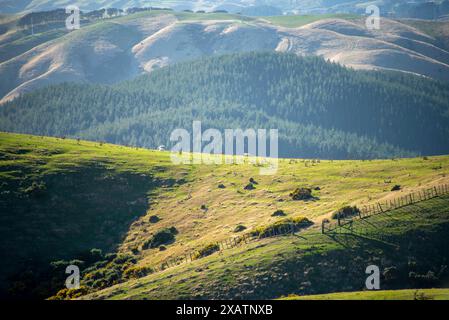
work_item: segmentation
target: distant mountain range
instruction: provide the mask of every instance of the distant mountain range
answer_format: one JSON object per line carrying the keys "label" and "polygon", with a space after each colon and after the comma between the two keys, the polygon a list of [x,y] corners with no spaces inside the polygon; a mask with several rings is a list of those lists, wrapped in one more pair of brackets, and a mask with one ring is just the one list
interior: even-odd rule
{"label": "distant mountain range", "polygon": [[64,82],[112,83],[133,78],[139,75],[170,64],[215,55],[254,51],[289,52],[302,56],[321,56],[328,60],[356,69],[371,69],[394,70],[421,75],[445,81],[449,80],[448,23],[441,22],[423,26],[417,22],[382,19],[380,30],[367,30],[365,20],[355,15],[333,15],[262,17],[258,18],[220,13],[210,14],[154,10],[105,19],[91,15],[84,15],[80,30],[69,32],[65,29],[65,13],[60,11],[22,16],[0,22],[0,97],[3,102],[46,85]]}
{"label": "distant mountain range", "polygon": [[295,14],[340,13],[364,13],[367,6],[373,4],[378,5],[384,15],[430,19],[435,19],[449,14],[449,1],[445,0],[428,1],[424,0],[407,1],[399,0],[378,0],[374,1],[362,0],[246,0],[162,0],[149,1],[139,0],[114,0],[110,1],[102,0],[62,0],[58,1],[44,0],[0,0],[0,13],[12,13],[51,10],[71,5],[77,5],[83,10],[97,10],[103,8],[116,8],[123,9],[135,7],[156,7],[171,8],[177,10],[209,11],[220,10],[225,10],[231,13],[239,13],[258,16],[263,15]]}

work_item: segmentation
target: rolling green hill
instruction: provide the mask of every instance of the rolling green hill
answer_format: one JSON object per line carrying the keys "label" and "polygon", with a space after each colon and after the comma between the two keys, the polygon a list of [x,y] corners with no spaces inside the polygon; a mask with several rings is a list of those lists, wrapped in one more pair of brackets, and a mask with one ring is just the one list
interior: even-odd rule
{"label": "rolling green hill", "polygon": [[[169,153],[76,140],[1,133],[0,138],[0,220],[0,258],[5,261],[0,284],[2,296],[21,298],[45,298],[56,294],[64,285],[66,264],[78,264],[82,271],[82,290],[78,292],[59,291],[57,298],[74,297],[88,293],[84,298],[128,298],[151,299],[206,298],[275,298],[292,294],[314,294],[363,290],[366,264],[379,264],[385,277],[383,289],[422,288],[443,285],[446,280],[448,218],[448,197],[441,197],[354,223],[355,234],[321,235],[320,222],[345,205],[366,205],[446,182],[449,171],[449,157],[439,157],[367,161],[281,160],[277,176],[258,176],[259,168],[249,162],[241,165],[179,166],[171,164]],[[222,251],[160,272],[156,268],[169,259],[205,248],[212,244],[280,222],[305,217],[315,224],[294,235],[253,240],[232,249]],[[290,195],[298,187],[313,188],[314,201],[294,201]],[[257,182],[253,191],[244,189],[251,177]],[[169,233],[173,236],[156,244],[156,240]],[[391,192],[393,185],[401,185],[402,191]],[[283,210],[285,217],[272,215],[277,210]]]}
{"label": "rolling green hill", "polygon": [[[306,295],[333,292],[359,291],[364,289],[366,276],[365,268],[370,265],[378,265],[381,270],[381,289],[430,288],[445,284],[449,275],[446,268],[449,255],[447,246],[449,222],[448,196],[427,201],[414,206],[404,208],[356,222],[352,233],[336,234],[332,236],[320,234],[316,227],[293,236],[284,236],[257,241],[234,249],[222,251],[209,257],[118,285],[86,296],[87,299],[186,299],[190,298],[203,299],[268,299],[283,295],[292,294]],[[394,290],[389,296],[401,299],[409,299],[411,295],[395,294]],[[339,297],[347,299],[361,297],[347,292]],[[371,298],[380,299],[386,296],[379,293],[372,293]],[[370,293],[366,298],[370,299]]]}
{"label": "rolling green hill", "polygon": [[99,144],[28,136],[0,135],[0,231],[1,235],[0,248],[0,256],[4,260],[0,281],[0,296],[4,297],[8,290],[13,290],[12,296],[45,298],[53,291],[48,266],[53,261],[78,257],[86,257],[91,249],[98,248],[107,253],[114,252],[129,228],[130,224],[145,213],[151,201],[152,193],[159,188],[171,186],[176,183],[176,168],[166,173],[170,158],[164,155],[144,150]]}
{"label": "rolling green hill", "polygon": [[217,57],[179,64],[161,69],[138,79],[111,86],[79,84],[65,84],[52,86],[32,92],[0,107],[0,130],[43,135],[76,137],[119,144],[152,147],[162,144],[169,145],[170,132],[178,127],[190,130],[193,120],[202,120],[203,129],[250,128],[279,129],[280,141],[279,154],[284,157],[314,157],[340,159],[359,159],[410,156],[419,154],[434,155],[449,152],[447,137],[449,133],[449,88],[446,84],[429,79],[396,73],[355,71],[315,58],[301,58],[291,54],[250,53]]}

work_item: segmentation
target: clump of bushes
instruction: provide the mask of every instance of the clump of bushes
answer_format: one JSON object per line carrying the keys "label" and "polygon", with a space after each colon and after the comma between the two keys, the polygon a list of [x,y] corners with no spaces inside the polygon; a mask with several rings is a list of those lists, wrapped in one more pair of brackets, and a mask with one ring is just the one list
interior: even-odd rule
{"label": "clump of bushes", "polygon": [[137,267],[132,267],[125,270],[123,274],[124,277],[130,279],[136,279],[141,278],[145,276],[154,272],[154,271],[152,268],[143,266],[135,266]]}
{"label": "clump of bushes", "polygon": [[[51,268],[59,274],[64,275],[64,271],[66,266],[71,264],[79,266],[82,274],[84,275],[81,281],[82,286],[78,289],[60,289],[55,295],[50,298],[50,300],[56,300],[73,299],[86,294],[94,290],[101,289],[123,282],[126,279],[125,274],[126,270],[133,268],[137,261],[133,255],[118,255],[113,253],[104,255],[99,249],[93,249],[83,255],[83,258],[87,260],[85,261],[78,260],[66,261],[61,260],[50,263]],[[57,281],[63,283],[63,280]]]}
{"label": "clump of bushes", "polygon": [[257,185],[258,183],[254,178],[250,178],[249,181],[250,183],[254,185],[254,184]]}
{"label": "clump of bushes", "polygon": [[226,188],[224,184],[219,184],[218,187],[220,189],[225,189]]}
{"label": "clump of bushes", "polygon": [[313,222],[308,219],[304,217],[298,217],[294,218],[289,218],[278,221],[270,225],[256,228],[255,230],[251,232],[251,236],[256,236],[260,238],[267,237],[290,232],[295,231],[295,232],[313,225]]}
{"label": "clump of bushes", "polygon": [[308,200],[313,199],[312,190],[313,189],[307,188],[297,188],[295,191],[290,194],[293,200]]}
{"label": "clump of bushes", "polygon": [[27,187],[24,191],[25,194],[35,197],[42,197],[44,194],[45,196],[45,191],[47,190],[46,186],[44,182],[39,182],[33,181],[31,185],[32,186]]}
{"label": "clump of bushes", "polygon": [[276,210],[272,215],[273,217],[277,217],[286,216],[286,213],[282,210]]}
{"label": "clump of bushes", "polygon": [[360,211],[356,206],[346,206],[337,211],[332,214],[332,219],[341,219],[354,216],[359,215]]}
{"label": "clump of bushes", "polygon": [[64,288],[57,292],[57,294],[47,299],[50,300],[68,300],[75,299],[89,293],[89,288],[82,286],[81,285],[79,289],[70,289]]}
{"label": "clump of bushes", "polygon": [[153,224],[159,222],[160,220],[160,219],[157,215],[153,215],[149,218],[149,222]]}
{"label": "clump of bushes", "polygon": [[396,185],[390,190],[393,191],[400,191],[401,190],[401,186],[400,185]]}
{"label": "clump of bushes", "polygon": [[244,188],[246,190],[252,190],[256,189],[253,183],[251,183],[247,184]]}
{"label": "clump of bushes", "polygon": [[160,230],[153,235],[153,237],[146,242],[144,243],[143,248],[145,250],[149,248],[155,248],[159,247],[163,245],[167,245],[172,243],[175,241],[175,237],[178,232],[176,228],[174,227],[170,227],[172,228],[167,228]]}
{"label": "clump of bushes", "polygon": [[87,286],[91,288],[100,289],[114,285],[123,282],[124,271],[132,267],[137,261],[134,256],[130,255],[110,255],[107,259],[105,255],[104,261],[99,261],[90,267],[83,271],[85,275],[83,279],[83,283]]}
{"label": "clump of bushes", "polygon": [[415,287],[426,288],[432,288],[436,286],[438,284],[439,280],[438,276],[432,271],[429,271],[425,274],[419,274],[414,272],[410,272],[409,274],[409,278],[412,283]]}
{"label": "clump of bushes", "polygon": [[210,244],[201,249],[197,252],[194,254],[193,258],[196,259],[202,258],[213,254],[214,253],[218,251],[220,251],[220,246],[216,243],[212,244]]}
{"label": "clump of bushes", "polygon": [[239,224],[239,225],[236,226],[234,230],[235,234],[236,233],[243,231],[247,229],[244,225]]}

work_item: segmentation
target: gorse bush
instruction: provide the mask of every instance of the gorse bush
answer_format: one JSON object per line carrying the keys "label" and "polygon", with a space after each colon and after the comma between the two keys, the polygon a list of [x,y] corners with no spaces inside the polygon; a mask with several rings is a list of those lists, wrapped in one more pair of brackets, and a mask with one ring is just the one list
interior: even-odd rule
{"label": "gorse bush", "polygon": [[359,215],[360,211],[360,209],[355,206],[345,206],[332,214],[332,219],[341,219],[349,217],[351,217]]}
{"label": "gorse bush", "polygon": [[45,183],[41,181],[39,182],[33,181],[31,185],[25,189],[23,190],[24,194],[35,197],[41,197],[45,195],[46,187]]}
{"label": "gorse bush", "polygon": [[282,210],[276,210],[272,215],[273,217],[277,217],[286,216],[286,213]]}
{"label": "gorse bush", "polygon": [[237,225],[234,230],[235,234],[236,233],[243,231],[247,229],[246,226],[242,225]]}
{"label": "gorse bush", "polygon": [[197,259],[211,255],[216,252],[219,251],[220,251],[220,247],[218,244],[214,243],[215,244],[210,244],[201,249],[192,256],[194,257],[192,258]]}
{"label": "gorse bush", "polygon": [[88,293],[89,293],[89,288],[81,285],[79,289],[69,289],[65,288],[61,290],[55,295],[47,299],[50,300],[66,300],[75,299],[80,297]]}
{"label": "gorse bush", "polygon": [[143,244],[143,249],[154,248],[160,247],[162,245],[167,245],[173,243],[175,240],[175,236],[178,232],[176,228],[174,227],[170,227],[172,228],[168,228],[160,230],[153,235],[153,237]]}
{"label": "gorse bush", "polygon": [[308,219],[304,217],[298,217],[294,218],[289,218],[278,221],[270,225],[266,226],[259,227],[252,231],[251,234],[253,236],[257,236],[261,238],[268,237],[280,234],[292,232],[296,232],[302,229],[313,225],[313,222]]}
{"label": "gorse bush", "polygon": [[[73,299],[90,292],[108,287],[122,282],[129,278],[137,277],[153,271],[143,268],[134,267],[137,261],[134,256],[126,254],[109,254],[103,255],[102,251],[98,249],[92,249],[87,253],[80,255],[89,262],[76,260],[66,261],[61,260],[50,263],[53,273],[65,275],[65,268],[69,265],[75,265],[79,267],[82,276],[80,289],[58,289],[57,293],[49,298],[52,300]],[[64,283],[63,279],[59,279],[60,283]]]}
{"label": "gorse bush", "polygon": [[142,278],[143,277],[154,272],[153,268],[141,266],[139,267],[133,267],[129,268],[124,271],[123,275],[125,278],[134,279]]}
{"label": "gorse bush", "polygon": [[290,194],[293,200],[306,200],[313,199],[312,190],[313,189],[307,188],[297,188],[295,191]]}
{"label": "gorse bush", "polygon": [[244,188],[244,190],[252,190],[256,189],[253,183],[248,183]]}

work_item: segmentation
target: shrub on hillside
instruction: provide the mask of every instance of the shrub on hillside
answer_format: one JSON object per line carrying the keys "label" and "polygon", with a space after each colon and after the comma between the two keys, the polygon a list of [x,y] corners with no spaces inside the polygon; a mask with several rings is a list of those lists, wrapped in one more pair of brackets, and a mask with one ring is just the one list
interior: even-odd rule
{"label": "shrub on hillside", "polygon": [[89,288],[85,287],[86,286],[82,286],[78,289],[69,289],[65,288],[57,292],[57,294],[47,299],[50,300],[68,300],[75,299],[89,293]]}
{"label": "shrub on hillside", "polygon": [[428,271],[427,274],[419,274],[414,272],[410,272],[409,274],[409,278],[411,282],[414,287],[425,288],[431,288],[437,285],[439,281],[439,279],[437,275],[432,271]]}
{"label": "shrub on hillside", "polygon": [[257,185],[258,183],[254,178],[250,178],[249,181],[252,185],[253,184]]}
{"label": "shrub on hillside", "polygon": [[313,199],[312,190],[313,189],[307,188],[297,188],[295,191],[290,194],[293,200],[306,200]]}
{"label": "shrub on hillside", "polygon": [[215,244],[210,244],[201,249],[196,253],[194,254],[193,258],[196,259],[202,258],[213,254],[214,253],[218,251],[220,251],[220,247],[218,244],[214,243]]}
{"label": "shrub on hillside", "polygon": [[360,211],[356,206],[346,206],[337,211],[332,214],[332,219],[336,219],[340,218],[341,219],[354,216],[359,215]]}
{"label": "shrub on hillside", "polygon": [[282,210],[276,210],[272,215],[273,217],[277,217],[286,216],[286,213]]}
{"label": "shrub on hillside", "polygon": [[235,234],[236,233],[243,231],[247,229],[245,226],[240,224],[241,225],[237,225],[234,230]]}
{"label": "shrub on hillside", "polygon": [[153,224],[159,222],[160,220],[160,219],[157,215],[153,215],[149,218],[149,222]]}
{"label": "shrub on hillside", "polygon": [[153,235],[153,237],[143,244],[143,249],[153,248],[156,248],[162,245],[167,245],[173,243],[175,240],[175,235],[179,232],[173,227],[169,228],[167,228],[160,230]]}
{"label": "shrub on hillside", "polygon": [[132,267],[125,270],[123,274],[125,278],[132,279],[136,279],[141,278],[145,276],[154,272],[153,268],[142,266],[137,267],[136,265],[136,267]]}
{"label": "shrub on hillside", "polygon": [[254,185],[252,184],[254,183],[250,183],[248,184],[243,188],[246,190],[252,190],[256,189]]}
{"label": "shrub on hillside", "polygon": [[401,190],[401,186],[400,185],[396,185],[390,190],[393,191],[400,191]]}
{"label": "shrub on hillside", "polygon": [[30,196],[37,197],[43,197],[41,196],[45,195],[45,191],[47,190],[46,186],[44,182],[39,182],[33,181],[35,182],[32,182],[31,186],[27,187],[24,191],[24,193]]}
{"label": "shrub on hillside", "polygon": [[261,238],[268,237],[280,234],[287,233],[294,231],[296,232],[302,229],[314,224],[308,219],[304,217],[297,217],[295,218],[289,218],[278,221],[270,225],[256,228],[255,230],[251,232],[251,235],[256,236]]}

